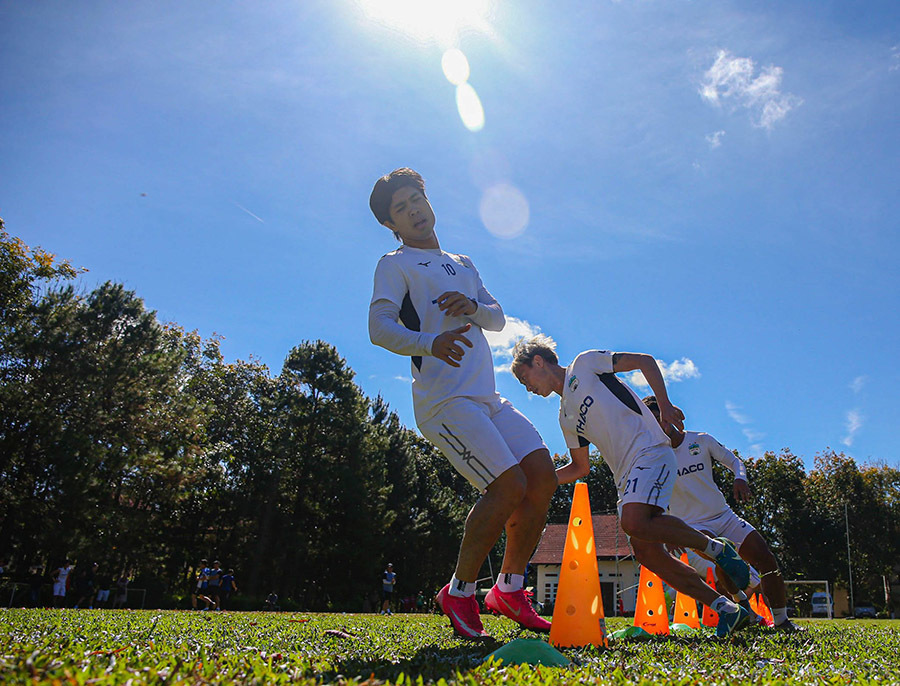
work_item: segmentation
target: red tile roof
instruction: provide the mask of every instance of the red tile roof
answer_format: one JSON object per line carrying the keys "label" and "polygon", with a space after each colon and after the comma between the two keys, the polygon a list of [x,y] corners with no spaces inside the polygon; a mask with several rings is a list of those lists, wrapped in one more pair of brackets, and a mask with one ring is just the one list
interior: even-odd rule
{"label": "red tile roof", "polygon": [[[598,559],[616,558],[617,554],[620,558],[633,555],[626,536],[618,525],[618,518],[614,515],[604,515],[594,514],[592,518],[595,544]],[[565,543],[568,524],[548,524],[534,554],[530,560],[531,564],[561,564]]]}

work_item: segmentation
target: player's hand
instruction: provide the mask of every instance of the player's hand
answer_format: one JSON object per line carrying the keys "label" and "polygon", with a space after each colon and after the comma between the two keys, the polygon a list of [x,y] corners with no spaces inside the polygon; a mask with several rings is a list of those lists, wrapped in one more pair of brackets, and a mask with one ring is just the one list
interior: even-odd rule
{"label": "player's hand", "polygon": [[449,291],[440,295],[435,301],[438,305],[440,310],[444,312],[446,316],[451,316],[472,315],[477,311],[477,306],[475,302],[461,293],[454,291]]}
{"label": "player's hand", "polygon": [[684,432],[684,415],[680,408],[676,408],[670,402],[657,398],[660,412],[660,424],[663,426],[673,426],[680,432]]}
{"label": "player's hand", "polygon": [[666,545],[666,548],[671,555],[679,559],[681,555],[685,553],[685,549],[683,547],[672,545]]}
{"label": "player's hand", "polygon": [[733,492],[735,500],[740,503],[748,502],[751,498],[752,493],[747,482],[742,479],[735,479],[733,487]]}
{"label": "player's hand", "polygon": [[460,367],[459,360],[461,360],[464,354],[464,345],[472,349],[473,345],[464,335],[471,327],[471,323],[466,325],[450,330],[444,332],[435,338],[432,345],[432,355],[453,367]]}

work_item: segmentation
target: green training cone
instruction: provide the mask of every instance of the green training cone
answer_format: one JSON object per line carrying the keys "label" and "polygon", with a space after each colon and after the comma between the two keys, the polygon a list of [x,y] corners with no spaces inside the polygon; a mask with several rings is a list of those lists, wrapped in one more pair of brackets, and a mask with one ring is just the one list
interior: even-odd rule
{"label": "green training cone", "polygon": [[652,638],[652,634],[640,627],[634,626],[629,626],[625,628],[611,633],[611,637],[617,640],[629,639],[644,640]]}
{"label": "green training cone", "polygon": [[538,664],[548,666],[567,666],[572,663],[564,655],[547,643],[538,639],[516,639],[496,650],[484,658],[485,663],[493,658],[497,662],[508,665],[517,664]]}

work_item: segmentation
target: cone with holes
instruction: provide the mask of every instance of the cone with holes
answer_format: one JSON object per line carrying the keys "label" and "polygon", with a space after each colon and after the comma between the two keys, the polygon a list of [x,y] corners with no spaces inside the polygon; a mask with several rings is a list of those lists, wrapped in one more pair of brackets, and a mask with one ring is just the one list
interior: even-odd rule
{"label": "cone with holes", "polygon": [[[700,620],[697,609],[697,604],[695,600],[684,593],[677,591],[673,619],[673,624],[683,624],[695,629],[700,627]],[[684,564],[688,564],[687,553],[681,554],[681,560]]]}
{"label": "cone with holes", "polygon": [[641,566],[639,585],[634,620],[634,626],[639,627],[651,634],[662,635],[669,635],[669,623],[665,595],[661,578],[645,566]]}
{"label": "cone with holes", "polygon": [[[703,607],[702,624],[705,626],[716,627],[718,623],[718,613],[711,609],[711,608],[704,604]],[[706,583],[715,590],[716,587],[714,573],[712,567],[708,567],[706,575]]]}
{"label": "cone with holes", "polygon": [[592,645],[608,647],[590,507],[586,483],[576,483],[570,515],[549,641],[556,647],[578,647]]}
{"label": "cone with holes", "polygon": [[758,608],[757,613],[761,616],[768,627],[774,627],[774,617],[762,593],[758,594],[758,595],[758,603],[757,601]]}

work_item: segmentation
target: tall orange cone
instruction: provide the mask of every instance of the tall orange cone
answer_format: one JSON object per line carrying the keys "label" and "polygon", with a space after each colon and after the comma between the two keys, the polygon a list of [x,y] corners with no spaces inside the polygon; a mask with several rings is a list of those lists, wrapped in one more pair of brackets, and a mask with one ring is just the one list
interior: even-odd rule
{"label": "tall orange cone", "polygon": [[752,610],[758,615],[760,614],[758,605],[757,594],[753,594],[749,599],[749,603]]}
{"label": "tall orange cone", "polygon": [[758,597],[758,613],[764,620],[767,626],[772,627],[774,626],[774,617],[762,593],[760,593]]}
{"label": "tall orange cone", "polygon": [[[684,624],[692,628],[700,628],[700,619],[698,613],[696,600],[684,593],[678,591],[676,595],[675,607],[673,617],[673,623],[679,623]],[[681,560],[684,564],[688,564],[687,553],[681,554]]]}
{"label": "tall orange cone", "polygon": [[639,627],[652,634],[669,635],[669,627],[668,614],[662,580],[647,567],[642,565],[640,575],[637,600],[634,619],[634,626]]}
{"label": "tall orange cone", "polygon": [[608,647],[588,491],[586,483],[576,483],[570,515],[549,641],[557,647],[579,647],[592,645]]}
{"label": "tall orange cone", "polygon": [[[702,623],[705,626],[716,627],[718,623],[718,613],[712,610],[711,608],[704,604],[703,608]],[[716,588],[714,574],[712,566],[707,568],[706,583],[714,589]]]}

